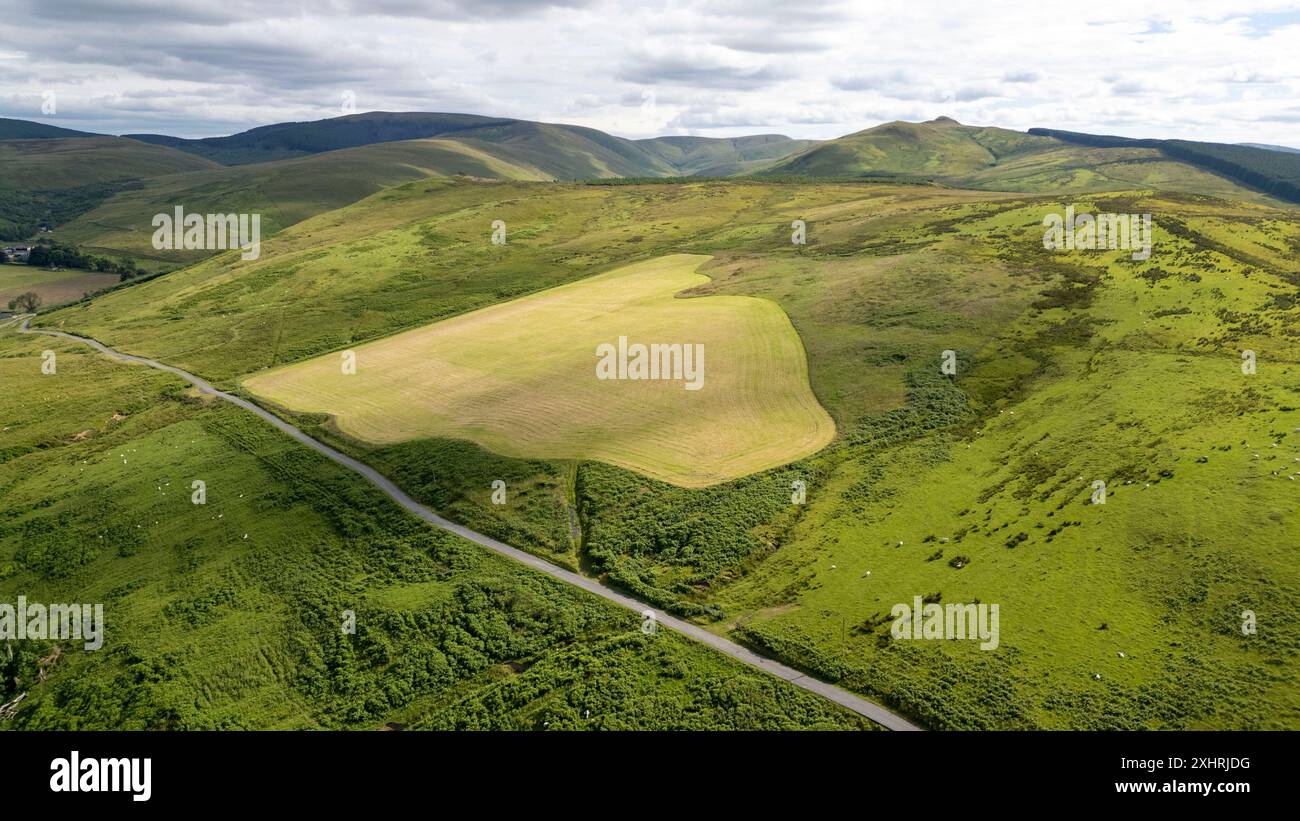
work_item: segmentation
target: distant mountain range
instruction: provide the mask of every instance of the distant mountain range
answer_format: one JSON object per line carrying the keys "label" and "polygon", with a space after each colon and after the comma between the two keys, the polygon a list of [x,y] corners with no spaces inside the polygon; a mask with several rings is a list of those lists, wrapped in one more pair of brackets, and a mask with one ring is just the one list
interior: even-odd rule
{"label": "distant mountain range", "polygon": [[1143,140],[1042,129],[1027,132],[965,125],[945,116],[923,123],[892,122],[827,141],[799,140],[774,134],[727,138],[673,136],[630,140],[585,127],[456,113],[372,112],[316,121],[273,124],[224,137],[188,139],[152,134],[111,137],[18,120],[0,118],[0,240],[25,239],[47,224],[56,227],[54,237],[99,251],[182,262],[194,256],[183,252],[156,254],[147,242],[149,216],[170,203],[186,203],[191,209],[258,210],[267,233],[348,204],[390,186],[433,175],[528,181],[754,176],[770,179],[872,179],[1034,193],[1161,189],[1241,199],[1276,198],[1300,203],[1300,152],[1291,149],[1172,140]]}
{"label": "distant mountain range", "polygon": [[[756,170],[814,143],[771,133],[737,138],[671,137],[629,140],[586,127],[452,113],[370,112],[311,122],[282,123],[260,127],[226,137],[188,139],[155,134],[129,134],[125,138],[182,151],[226,166],[269,162],[382,143],[426,139],[455,140],[548,178],[569,180],[611,177],[728,176]],[[0,119],[0,140],[97,136],[24,121]]]}
{"label": "distant mountain range", "polygon": [[[774,133],[734,138],[670,137],[630,140],[585,127],[458,113],[370,112],[315,121],[278,123],[223,137],[188,139],[155,134],[133,134],[120,138],[183,152],[223,166],[259,164],[396,142],[437,139],[442,149],[462,156],[463,173],[504,178],[571,180],[618,178],[744,175],[906,179],[966,187],[1042,190],[1077,187],[1183,186],[1186,165],[1200,170],[1191,187],[1206,189],[1205,173],[1288,200],[1300,202],[1300,158],[1290,158],[1300,150],[1261,144],[1230,145],[1177,140],[1145,140],[1035,128],[1026,133],[991,127],[970,127],[944,116],[925,123],[892,122],[828,141],[798,140]],[[101,137],[33,122],[0,119],[0,140]],[[431,174],[457,173],[457,169],[435,162]],[[1080,149],[1125,149],[1100,153]]]}
{"label": "distant mountain range", "polygon": [[[688,176],[728,176],[756,171],[813,143],[776,134],[736,138],[668,137],[632,141],[588,128],[464,114],[371,112],[313,122],[272,124],[230,136],[195,140],[152,134],[111,137],[18,120],[0,120],[0,240],[27,239],[44,223],[61,227],[56,237],[107,252],[124,252],[147,257],[153,254],[140,230],[140,214],[157,212],[160,202],[181,202],[212,209],[258,208],[269,231],[345,205],[388,186],[430,176],[464,176],[535,181]],[[161,255],[182,262],[193,254],[173,253]]]}
{"label": "distant mountain range", "polygon": [[557,179],[584,179],[606,177],[652,177],[696,175],[727,176],[752,170],[810,145],[811,141],[770,134],[734,138],[672,137],[630,140],[585,127],[451,113],[406,113],[370,112],[311,122],[274,124],[226,137],[191,140],[151,134],[126,135],[136,140],[171,147],[229,165],[277,160],[379,143],[433,138],[450,139],[483,149]]}

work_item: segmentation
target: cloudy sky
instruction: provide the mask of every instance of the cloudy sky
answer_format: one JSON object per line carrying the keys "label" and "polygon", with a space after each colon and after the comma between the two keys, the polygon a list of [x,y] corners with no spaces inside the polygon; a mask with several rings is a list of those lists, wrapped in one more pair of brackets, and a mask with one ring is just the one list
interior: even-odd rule
{"label": "cloudy sky", "polygon": [[1037,126],[1126,135],[1300,145],[1300,3],[1181,0],[1054,2],[936,0],[820,2],[813,0],[327,0],[283,3],[261,0],[7,0],[0,16],[0,115],[107,133],[157,132],[190,137],[221,135],[268,123],[338,116],[349,101],[357,110],[462,112],[588,125],[630,138],[675,133],[720,136],[767,132],[818,138],[834,137],[894,119],[921,120],[944,114],[964,122],[1022,129]]}

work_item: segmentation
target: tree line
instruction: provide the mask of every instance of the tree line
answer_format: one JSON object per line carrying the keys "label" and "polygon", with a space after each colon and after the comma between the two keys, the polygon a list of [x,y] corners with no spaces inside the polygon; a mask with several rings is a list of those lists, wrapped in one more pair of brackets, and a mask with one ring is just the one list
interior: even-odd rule
{"label": "tree line", "polygon": [[[46,241],[32,247],[27,261],[28,265],[40,267],[55,267],[74,268],[100,272],[118,274],[121,281],[147,275],[146,271],[138,267],[133,260],[128,258],[120,260],[86,254],[71,246],[64,245],[51,241]],[[9,261],[7,256],[0,250],[0,263]]]}

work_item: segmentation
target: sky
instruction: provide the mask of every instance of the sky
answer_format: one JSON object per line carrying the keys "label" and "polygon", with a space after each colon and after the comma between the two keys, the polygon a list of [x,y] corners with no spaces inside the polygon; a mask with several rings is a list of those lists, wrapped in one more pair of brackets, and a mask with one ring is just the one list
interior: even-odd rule
{"label": "sky", "polygon": [[944,114],[965,123],[1023,130],[1035,126],[1106,134],[1300,145],[1300,3],[1181,0],[1054,2],[935,0],[831,2],[788,0],[538,0],[327,0],[285,3],[250,0],[5,0],[0,15],[0,115],[102,133],[161,133],[187,137],[220,136],[275,122],[313,120],[368,110],[460,112],[585,125],[630,138],[677,134],[723,137],[759,133],[828,139],[893,120],[921,121]]}

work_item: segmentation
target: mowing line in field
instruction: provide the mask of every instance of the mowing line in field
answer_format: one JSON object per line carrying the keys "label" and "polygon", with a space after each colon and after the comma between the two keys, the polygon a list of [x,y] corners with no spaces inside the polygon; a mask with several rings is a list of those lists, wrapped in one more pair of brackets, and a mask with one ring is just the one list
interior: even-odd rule
{"label": "mowing line in field", "polygon": [[811,390],[803,344],[782,307],[768,299],[731,295],[677,296],[711,281],[696,270],[711,258],[701,254],[671,254],[636,263],[356,346],[344,368],[338,351],[247,376],[239,383],[256,397],[291,411],[331,414],[340,431],[362,441],[384,445],[431,437],[466,439],[510,457],[602,461],[684,487],[704,487],[783,465],[817,452],[833,439],[836,427]]}

